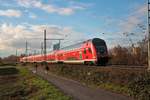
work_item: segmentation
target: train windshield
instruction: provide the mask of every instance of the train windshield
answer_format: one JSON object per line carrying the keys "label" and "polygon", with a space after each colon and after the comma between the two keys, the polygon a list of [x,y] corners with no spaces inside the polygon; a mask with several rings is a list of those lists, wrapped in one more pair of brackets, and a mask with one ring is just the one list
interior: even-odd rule
{"label": "train windshield", "polygon": [[106,50],[105,46],[96,46],[96,50],[102,54],[106,52]]}
{"label": "train windshield", "polygon": [[98,38],[94,38],[92,41],[94,46],[95,46],[97,52],[101,54],[107,53],[107,49],[106,44],[104,40]]}

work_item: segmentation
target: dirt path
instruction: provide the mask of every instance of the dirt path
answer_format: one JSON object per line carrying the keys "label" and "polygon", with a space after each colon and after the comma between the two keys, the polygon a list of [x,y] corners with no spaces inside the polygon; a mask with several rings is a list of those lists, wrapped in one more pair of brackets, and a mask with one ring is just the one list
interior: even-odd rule
{"label": "dirt path", "polygon": [[101,89],[94,89],[83,85],[78,82],[58,76],[54,75],[50,73],[48,73],[46,74],[44,70],[41,69],[37,71],[37,74],[47,80],[52,83],[60,89],[65,93],[72,96],[75,100],[132,100],[131,98],[118,94],[114,93]]}

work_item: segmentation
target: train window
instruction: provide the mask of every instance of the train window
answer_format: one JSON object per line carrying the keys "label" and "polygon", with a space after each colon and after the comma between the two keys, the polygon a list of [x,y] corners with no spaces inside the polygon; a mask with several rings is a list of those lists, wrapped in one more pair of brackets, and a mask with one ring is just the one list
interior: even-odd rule
{"label": "train window", "polygon": [[92,53],[91,48],[88,48],[88,50],[91,54]]}
{"label": "train window", "polygon": [[86,54],[86,47],[84,50],[84,54]]}
{"label": "train window", "polygon": [[105,53],[106,49],[104,46],[97,46],[96,48],[98,52],[103,53],[101,54]]}

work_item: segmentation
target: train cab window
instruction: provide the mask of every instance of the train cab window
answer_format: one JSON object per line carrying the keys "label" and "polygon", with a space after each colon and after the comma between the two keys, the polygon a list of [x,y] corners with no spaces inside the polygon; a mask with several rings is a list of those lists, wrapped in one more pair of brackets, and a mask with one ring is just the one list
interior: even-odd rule
{"label": "train cab window", "polygon": [[88,50],[91,54],[92,53],[91,48],[88,48]]}
{"label": "train cab window", "polygon": [[96,48],[101,54],[105,53],[106,49],[104,46],[97,46]]}
{"label": "train cab window", "polygon": [[86,54],[86,47],[84,50],[84,54]]}

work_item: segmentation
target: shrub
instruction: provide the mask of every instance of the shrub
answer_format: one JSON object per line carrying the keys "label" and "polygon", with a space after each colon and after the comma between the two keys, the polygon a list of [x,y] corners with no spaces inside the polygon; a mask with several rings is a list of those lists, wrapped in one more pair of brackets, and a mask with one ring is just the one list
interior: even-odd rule
{"label": "shrub", "polygon": [[4,67],[2,68],[0,68],[0,76],[4,75],[8,76],[6,75],[11,75],[18,74],[19,71],[15,68],[9,67],[5,67],[7,68]]}
{"label": "shrub", "polygon": [[146,72],[144,68],[133,68],[127,69],[129,68],[124,68],[102,67],[84,67],[81,65],[54,65],[56,66],[52,65],[50,67],[50,71],[53,73],[66,77],[79,81],[88,85],[93,85],[97,87],[102,87],[108,89],[115,90],[113,91],[124,93],[122,94],[127,94],[136,98],[140,100],[149,100],[150,98],[150,73]]}
{"label": "shrub", "polygon": [[135,79],[130,82],[128,88],[132,91],[131,94],[131,95],[140,100],[150,100],[150,73],[147,72],[147,73],[142,74],[136,77],[135,78]]}

